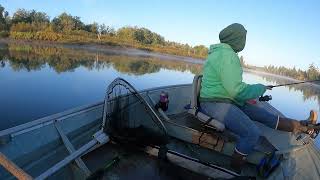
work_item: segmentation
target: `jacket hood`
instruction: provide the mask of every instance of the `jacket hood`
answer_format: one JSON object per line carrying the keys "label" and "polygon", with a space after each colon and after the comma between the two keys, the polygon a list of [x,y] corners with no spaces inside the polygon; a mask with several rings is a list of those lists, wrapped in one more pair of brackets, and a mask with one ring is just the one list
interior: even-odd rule
{"label": "jacket hood", "polygon": [[246,42],[246,34],[247,32],[243,25],[237,23],[233,23],[235,24],[232,24],[223,29],[219,34],[219,38],[221,43],[225,43],[231,46],[231,47],[236,53],[241,51],[244,49]]}
{"label": "jacket hood", "polygon": [[222,43],[218,44],[214,44],[210,45],[209,49],[208,54],[210,54],[215,51],[221,48],[231,49],[230,50],[232,51],[233,50],[231,46],[225,43]]}

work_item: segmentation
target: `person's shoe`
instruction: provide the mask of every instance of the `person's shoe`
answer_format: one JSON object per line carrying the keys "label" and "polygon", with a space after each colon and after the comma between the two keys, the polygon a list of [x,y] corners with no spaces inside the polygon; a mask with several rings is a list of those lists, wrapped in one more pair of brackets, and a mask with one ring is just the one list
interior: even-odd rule
{"label": "person's shoe", "polygon": [[305,120],[301,121],[300,121],[302,125],[308,126],[310,124],[314,125],[317,124],[318,115],[316,111],[312,110],[311,109],[309,117]]}
{"label": "person's shoe", "polygon": [[[312,110],[310,111],[310,115],[308,119],[310,123],[310,124],[314,125],[318,125],[317,122],[318,116],[317,112],[316,112]],[[310,135],[310,137],[314,139],[318,136],[319,132],[318,130],[314,130],[313,128],[313,131]]]}
{"label": "person's shoe", "polygon": [[246,163],[246,156],[239,153],[235,150],[232,156],[231,164],[231,168],[232,170],[240,175],[242,170],[243,165]]}
{"label": "person's shoe", "polygon": [[308,119],[310,123],[314,125],[317,124],[318,115],[316,111],[312,110],[310,111],[310,115]]}
{"label": "person's shoe", "polygon": [[308,127],[310,125],[316,125],[317,123],[318,115],[316,111],[312,110],[311,109],[309,117],[306,120],[300,121],[301,125],[306,126],[307,126],[307,128],[308,130],[304,133],[310,134],[308,135],[312,135],[316,132],[315,131],[312,127]]}

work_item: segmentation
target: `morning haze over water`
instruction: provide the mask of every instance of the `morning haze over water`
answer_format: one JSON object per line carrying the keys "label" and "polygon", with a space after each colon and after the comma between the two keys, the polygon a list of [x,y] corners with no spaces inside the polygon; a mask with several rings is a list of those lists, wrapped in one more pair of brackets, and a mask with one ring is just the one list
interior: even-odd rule
{"label": "morning haze over water", "polygon": [[[192,83],[194,75],[201,73],[203,61],[197,59],[188,62],[175,56],[161,56],[152,54],[137,52],[133,54],[128,53],[131,49],[117,49],[89,50],[85,50],[76,46],[74,47],[39,45],[26,44],[22,45],[15,43],[7,44],[2,42],[0,52],[0,88],[1,86],[0,101],[2,102],[0,110],[0,128],[4,129],[71,108],[82,105],[102,101],[108,84],[117,77],[122,77],[130,82],[139,90],[143,89],[169,85]],[[307,115],[309,109],[316,109],[319,113],[320,91],[318,87],[307,84],[303,85],[276,88],[266,93],[272,95],[273,99],[270,103],[287,116],[299,119],[304,119]],[[245,73],[244,78],[246,83],[280,84],[290,82],[290,80],[268,75]]]}

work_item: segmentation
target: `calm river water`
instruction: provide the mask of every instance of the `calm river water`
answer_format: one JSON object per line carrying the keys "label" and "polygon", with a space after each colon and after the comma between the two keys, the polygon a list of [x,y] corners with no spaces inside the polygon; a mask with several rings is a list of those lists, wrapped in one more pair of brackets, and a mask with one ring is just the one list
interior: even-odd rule
{"label": "calm river water", "polygon": [[[76,48],[70,48],[38,45],[0,44],[0,130],[4,129],[77,106],[98,102],[103,100],[104,94],[108,84],[117,77],[122,77],[131,83],[138,89],[142,89],[160,86],[178,84],[191,83],[194,75],[201,73],[201,61],[195,61],[193,63],[177,60],[177,57],[166,57],[135,53],[131,54],[126,51],[101,51],[87,50]],[[308,85],[276,88],[266,93],[273,96],[273,100],[270,103],[286,115],[292,118],[303,119],[307,117],[310,109],[313,109],[319,112],[320,96],[320,89],[314,86]],[[284,79],[266,75],[260,75],[249,73],[244,73],[244,80],[249,83],[262,83],[267,85],[285,83],[289,81]]]}

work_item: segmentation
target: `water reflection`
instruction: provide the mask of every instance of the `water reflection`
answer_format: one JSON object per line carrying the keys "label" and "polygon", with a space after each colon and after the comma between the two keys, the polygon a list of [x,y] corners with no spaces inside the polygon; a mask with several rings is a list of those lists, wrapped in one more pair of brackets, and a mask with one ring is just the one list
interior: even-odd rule
{"label": "water reflection", "polygon": [[201,69],[201,65],[178,61],[175,59],[171,60],[167,57],[142,55],[138,53],[131,55],[126,52],[118,51],[86,50],[79,48],[67,47],[62,46],[54,47],[51,45],[38,45],[0,44],[0,87],[1,91],[0,96],[0,130],[14,126],[39,118],[66,110],[80,105],[95,103],[102,100],[107,86],[111,81],[120,76],[132,83],[138,90],[148,88],[175,84],[190,83],[194,75],[200,73]]}
{"label": "water reflection", "polygon": [[[201,62],[195,63],[191,61],[186,62],[176,57],[166,56],[154,56],[138,53],[130,55],[127,52],[118,50],[112,51],[97,50],[93,48],[89,49],[59,46],[55,47],[51,45],[9,44],[0,44],[0,130],[51,114],[59,112],[74,107],[86,104],[94,103],[103,99],[106,86],[115,78],[120,76],[132,83],[137,89],[141,89],[169,85],[187,83],[191,83],[193,78],[194,74],[200,74],[202,69]],[[307,116],[308,111],[315,108],[319,109],[320,103],[320,89],[314,86],[299,85],[279,88],[275,89],[270,92],[274,98],[270,103],[284,113],[290,117],[301,119]],[[250,83],[279,84],[291,82],[290,80],[263,74],[256,75],[245,73],[244,78]]]}
{"label": "water reflection", "polygon": [[[118,53],[102,52],[72,48],[37,45],[1,44],[0,47],[0,69],[9,66],[15,71],[19,71],[23,70],[30,71],[39,71],[47,65],[55,70],[57,73],[70,72],[74,71],[77,67],[84,67],[90,70],[100,70],[111,67],[122,73],[130,75],[141,75],[159,72],[161,68],[172,70],[181,71],[181,72],[188,71],[192,72],[194,74],[201,74],[201,64],[194,64],[168,59],[166,60],[154,57],[142,56],[123,55]],[[289,90],[302,92],[304,101],[311,100],[317,100],[320,106],[320,86],[306,85],[300,85],[288,86]],[[263,77],[264,80],[274,84],[283,84],[292,82],[292,80],[270,75],[259,73],[259,76]]]}
{"label": "water reflection", "polygon": [[[172,70],[182,71],[183,72],[188,70],[194,74],[198,74],[201,73],[201,64],[192,64],[169,59],[165,60],[156,57],[123,55],[118,53],[102,52],[72,48],[56,47],[50,46],[36,45],[4,44],[0,44],[0,69],[9,66],[15,71],[19,71],[23,70],[30,71],[39,71],[47,65],[55,70],[57,73],[70,72],[74,71],[77,67],[84,67],[90,70],[101,70],[112,66],[115,69],[119,72],[128,74],[129,75],[141,75],[159,72],[161,68]],[[320,90],[319,86],[315,86],[308,84],[310,85],[302,85],[288,86],[289,90],[298,91],[303,93],[304,101],[311,100],[317,100],[320,106]],[[259,76],[263,77],[264,80],[274,84],[283,84],[292,82],[292,80],[270,75],[259,73]]]}
{"label": "water reflection", "polygon": [[[291,92],[302,92],[303,96],[303,101],[314,100],[316,100],[320,107],[320,86],[319,84],[315,84],[308,83],[304,84],[299,84],[285,87]],[[266,81],[275,85],[280,84],[284,84],[296,82],[297,81],[287,78],[285,78],[273,75],[269,75],[264,73],[256,73]]]}
{"label": "water reflection", "polygon": [[120,72],[135,75],[140,75],[158,72],[163,68],[171,70],[184,71],[188,70],[195,74],[199,74],[201,71],[201,65],[197,64],[190,65],[190,63],[187,63],[169,59],[165,60],[155,57],[123,55],[115,54],[108,52],[101,52],[59,47],[51,47],[10,44],[0,46],[0,61],[1,67],[10,66],[15,71],[25,70],[30,71],[39,71],[47,65],[54,69],[57,73],[68,72],[72,71],[80,66],[85,67],[90,70],[94,69],[96,70],[100,70],[111,66]]}
{"label": "water reflection", "polygon": [[[47,65],[55,70],[57,73],[70,72],[74,71],[77,67],[84,67],[90,70],[99,70],[111,67],[111,66],[119,72],[131,75],[141,75],[159,72],[161,68],[172,70],[182,71],[183,72],[188,70],[194,74],[198,74],[201,73],[201,64],[193,64],[177,61],[165,60],[158,58],[142,56],[133,56],[114,54],[107,52],[97,52],[90,50],[82,50],[70,48],[65,48],[61,46],[55,47],[50,46],[34,45],[4,44],[0,44],[0,69],[9,66],[15,71],[19,71],[23,70],[30,71],[39,71]],[[305,85],[300,85],[288,86],[290,91],[299,91],[303,93],[304,101],[312,99],[313,100],[317,100],[320,106],[320,90],[319,86]],[[292,80],[266,74],[259,73],[259,76],[270,83],[279,84],[290,83]]]}

